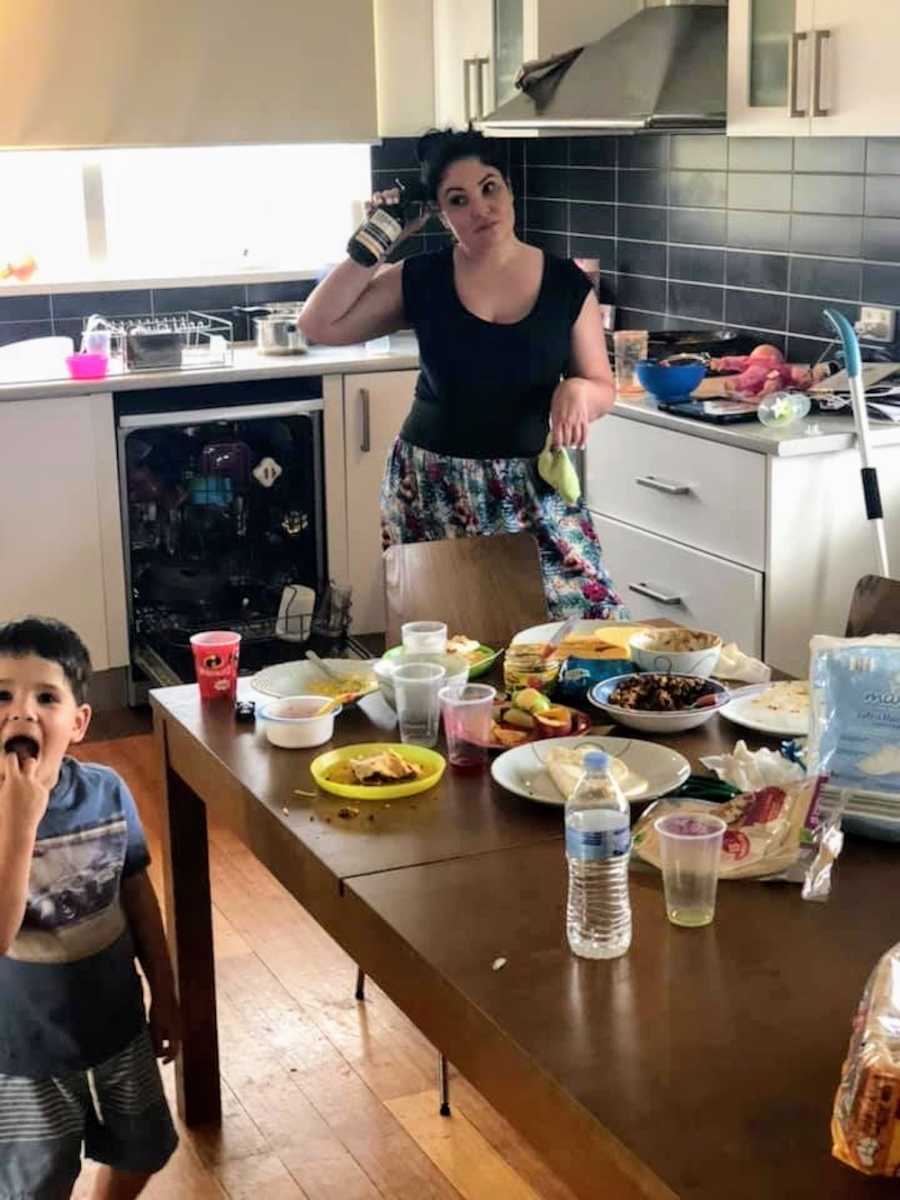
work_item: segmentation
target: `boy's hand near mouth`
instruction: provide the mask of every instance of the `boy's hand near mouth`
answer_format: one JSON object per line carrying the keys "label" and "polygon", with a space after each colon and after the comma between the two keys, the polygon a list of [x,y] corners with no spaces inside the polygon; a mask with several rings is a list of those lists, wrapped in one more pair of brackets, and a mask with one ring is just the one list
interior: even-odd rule
{"label": "boy's hand near mouth", "polygon": [[15,751],[9,751],[5,754],[0,781],[0,819],[21,822],[22,827],[33,835],[48,806],[50,791],[37,777],[38,763],[35,757],[26,757],[22,762]]}

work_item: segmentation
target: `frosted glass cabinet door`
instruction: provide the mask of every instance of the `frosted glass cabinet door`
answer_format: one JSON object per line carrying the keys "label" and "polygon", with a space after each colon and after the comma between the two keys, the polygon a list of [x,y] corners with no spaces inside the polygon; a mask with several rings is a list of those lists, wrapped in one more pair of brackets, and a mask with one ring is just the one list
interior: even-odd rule
{"label": "frosted glass cabinet door", "polygon": [[728,61],[728,134],[734,136],[755,136],[772,135],[802,136],[810,134],[811,70],[813,48],[812,19],[813,0],[731,0],[729,6]]}

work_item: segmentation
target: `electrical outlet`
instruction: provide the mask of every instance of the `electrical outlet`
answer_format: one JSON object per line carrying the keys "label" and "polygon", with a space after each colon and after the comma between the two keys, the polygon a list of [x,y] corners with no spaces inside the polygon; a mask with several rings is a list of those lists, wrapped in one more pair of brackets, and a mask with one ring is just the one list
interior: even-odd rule
{"label": "electrical outlet", "polygon": [[862,306],[856,328],[859,335],[867,340],[891,343],[894,339],[896,313],[894,309],[870,306]]}

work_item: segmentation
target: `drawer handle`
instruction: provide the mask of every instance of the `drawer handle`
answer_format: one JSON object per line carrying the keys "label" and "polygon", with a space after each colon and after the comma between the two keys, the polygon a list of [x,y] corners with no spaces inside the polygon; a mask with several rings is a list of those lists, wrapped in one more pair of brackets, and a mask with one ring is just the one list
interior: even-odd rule
{"label": "drawer handle", "polygon": [[693,491],[690,485],[664,479],[650,475],[636,477],[635,481],[637,485],[669,495],[688,495]]}
{"label": "drawer handle", "polygon": [[668,606],[677,606],[683,603],[682,597],[678,595],[668,594],[660,591],[645,583],[630,583],[629,590],[637,594],[651,599],[658,603]]}
{"label": "drawer handle", "polygon": [[361,403],[361,428],[362,430],[360,448],[360,453],[368,453],[371,449],[370,401],[368,389],[359,389],[359,395]]}

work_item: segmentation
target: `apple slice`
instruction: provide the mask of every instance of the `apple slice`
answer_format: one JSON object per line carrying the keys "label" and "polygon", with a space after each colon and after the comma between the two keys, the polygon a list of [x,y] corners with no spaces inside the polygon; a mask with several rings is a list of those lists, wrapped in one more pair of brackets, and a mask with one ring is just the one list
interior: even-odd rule
{"label": "apple slice", "polygon": [[564,736],[570,733],[573,725],[574,711],[563,705],[554,705],[542,712],[534,714],[534,719],[545,736]]}

